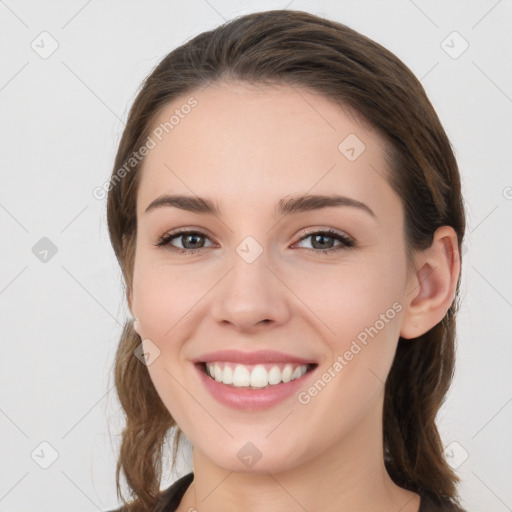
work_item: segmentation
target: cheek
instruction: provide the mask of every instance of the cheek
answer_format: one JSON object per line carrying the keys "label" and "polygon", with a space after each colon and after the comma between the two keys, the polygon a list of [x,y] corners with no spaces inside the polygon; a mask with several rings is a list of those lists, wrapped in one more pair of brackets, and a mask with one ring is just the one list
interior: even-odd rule
{"label": "cheek", "polygon": [[139,319],[139,329],[142,337],[162,341],[173,335],[175,329],[187,323],[187,318],[205,292],[205,281],[200,279],[197,273],[187,271],[180,267],[163,265],[154,262],[146,265],[141,260],[134,275],[133,292],[133,312]]}
{"label": "cheek", "polygon": [[[382,330],[381,316],[383,315],[387,332],[394,331],[390,338],[394,339],[394,334],[399,332],[399,312],[402,308],[401,302],[406,282],[404,269],[405,263],[397,254],[386,257],[374,256],[340,265],[330,265],[308,273],[304,270],[301,275],[296,275],[293,281],[293,291],[305,304],[303,311],[310,310],[309,316],[312,322],[323,325],[322,329],[333,350],[342,350],[348,342],[375,324]],[[291,274],[288,279],[292,279]]]}
{"label": "cheek", "polygon": [[148,343],[149,351],[154,350],[158,355],[148,367],[148,371],[157,393],[175,421],[181,426],[188,425],[188,418],[190,407],[190,397],[180,384],[184,381],[181,353],[182,344],[179,340],[188,338],[185,331],[190,329],[189,321],[195,311],[194,306],[204,293],[183,271],[153,262],[145,266],[142,257],[136,269],[133,286],[133,309],[139,319],[138,325],[140,337],[144,340],[152,340]]}
{"label": "cheek", "polygon": [[[385,382],[393,361],[399,336],[403,306],[401,302],[404,283],[400,275],[400,265],[396,264],[396,273],[392,274],[392,267],[385,265],[369,268],[363,272],[352,271],[339,273],[321,286],[312,289],[309,295],[310,303],[315,305],[315,312],[329,328],[323,340],[329,349],[329,355],[323,363],[315,382],[301,390],[297,397],[301,410],[314,424],[314,428],[322,431],[326,440],[333,440],[356,428],[371,411],[375,411],[376,400],[383,396]],[[296,292],[303,298],[306,289]]]}
{"label": "cheek", "polygon": [[176,423],[185,431],[190,431],[191,425],[191,419],[196,415],[201,413],[201,409],[195,409],[196,403],[191,399],[191,395],[187,393],[183,385],[186,381],[181,370],[177,364],[169,360],[169,354],[165,352],[148,367],[148,371],[156,391],[168,411]]}
{"label": "cheek", "polygon": [[[324,334],[322,341],[328,349],[319,377],[322,381],[313,389],[304,389],[301,403],[311,403],[310,411],[314,410],[317,418],[330,414],[337,417],[336,425],[358,420],[362,416],[378,394],[383,393],[385,382],[393,361],[401,326],[403,292],[406,283],[405,270],[405,257],[391,252],[369,257],[349,265],[326,268],[312,278],[296,281],[295,293],[315,312],[310,317]],[[322,397],[317,399],[321,392]]]}

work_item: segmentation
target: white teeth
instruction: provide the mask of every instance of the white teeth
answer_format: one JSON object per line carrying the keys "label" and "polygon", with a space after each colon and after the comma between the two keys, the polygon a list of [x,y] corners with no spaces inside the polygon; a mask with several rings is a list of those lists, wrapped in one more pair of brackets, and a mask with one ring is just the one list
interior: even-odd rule
{"label": "white teeth", "polygon": [[292,365],[286,365],[282,372],[282,381],[285,383],[291,381],[292,377],[293,370],[291,366]]}
{"label": "white teeth", "polygon": [[227,366],[225,366],[223,372],[223,378],[222,380],[224,384],[232,384],[233,382],[233,371],[231,367]]}
{"label": "white teeth", "polygon": [[293,372],[292,376],[292,380],[297,378],[301,376],[301,371],[299,367],[297,367]]}
{"label": "white teeth", "polygon": [[281,372],[278,366],[273,366],[268,373],[268,383],[271,385],[279,384],[281,381]]}
{"label": "white teeth", "polygon": [[281,382],[286,383],[301,377],[307,372],[307,365],[302,365],[286,364],[282,371],[277,365],[272,366],[268,371],[263,364],[255,365],[251,371],[245,365],[237,364],[234,369],[228,364],[216,363],[206,363],[206,369],[208,374],[214,379],[219,382],[236,387],[242,387],[263,388],[268,386],[280,384]]}
{"label": "white teeth", "polygon": [[237,365],[234,372],[233,377],[233,385],[236,387],[245,387],[249,386],[250,380],[250,375],[248,370],[245,366]]}
{"label": "white teeth", "polygon": [[254,367],[251,373],[250,382],[251,387],[261,388],[267,386],[268,382],[268,374],[263,365],[258,365]]}
{"label": "white teeth", "polygon": [[223,381],[223,373],[219,365],[216,363],[214,366],[214,377],[216,381],[221,382]]}

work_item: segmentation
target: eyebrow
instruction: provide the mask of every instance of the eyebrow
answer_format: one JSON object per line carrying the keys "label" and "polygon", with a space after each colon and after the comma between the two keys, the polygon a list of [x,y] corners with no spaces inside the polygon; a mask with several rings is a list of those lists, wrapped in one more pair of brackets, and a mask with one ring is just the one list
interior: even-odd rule
{"label": "eyebrow", "polygon": [[[277,205],[275,210],[277,214],[283,215],[316,210],[329,207],[338,207],[343,206],[356,208],[366,212],[374,218],[376,214],[364,203],[348,197],[337,195],[306,195],[304,196],[294,197],[280,200]],[[196,196],[178,195],[162,195],[152,201],[146,209],[145,213],[164,207],[173,207],[196,213],[205,214],[212,214],[216,216],[220,216],[219,210],[212,200]]]}

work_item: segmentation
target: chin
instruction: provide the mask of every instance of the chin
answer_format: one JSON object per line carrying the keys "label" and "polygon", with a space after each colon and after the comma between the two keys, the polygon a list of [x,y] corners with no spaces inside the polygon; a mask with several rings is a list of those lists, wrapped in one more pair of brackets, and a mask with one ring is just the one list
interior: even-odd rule
{"label": "chin", "polygon": [[298,442],[292,444],[296,448],[287,449],[278,443],[270,442],[268,439],[261,442],[256,441],[252,442],[247,440],[249,436],[240,441],[233,439],[231,443],[216,446],[214,452],[210,448],[202,452],[216,465],[230,472],[260,474],[277,473],[289,470],[300,464],[305,455],[296,449],[300,445]]}

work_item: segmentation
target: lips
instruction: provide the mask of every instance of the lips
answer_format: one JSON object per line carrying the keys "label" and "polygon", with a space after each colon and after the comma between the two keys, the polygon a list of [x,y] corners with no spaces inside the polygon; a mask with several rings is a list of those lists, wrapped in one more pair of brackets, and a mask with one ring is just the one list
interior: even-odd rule
{"label": "lips", "polygon": [[274,351],[245,352],[230,350],[225,350],[202,355],[193,361],[199,372],[201,380],[214,399],[228,407],[245,410],[260,410],[274,406],[288,398],[304,384],[304,379],[313,373],[318,365],[315,361],[292,355]]}
{"label": "lips", "polygon": [[250,352],[246,352],[234,350],[222,350],[205,354],[193,360],[196,363],[205,363],[222,361],[247,365],[278,363],[295,363],[301,365],[316,364],[316,361],[276,351],[271,351],[265,350]]}

